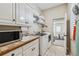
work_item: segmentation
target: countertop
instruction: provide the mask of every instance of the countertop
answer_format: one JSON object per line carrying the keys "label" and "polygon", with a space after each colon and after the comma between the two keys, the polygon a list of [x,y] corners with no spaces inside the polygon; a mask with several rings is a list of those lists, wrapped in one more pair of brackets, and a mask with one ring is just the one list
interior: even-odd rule
{"label": "countertop", "polygon": [[0,47],[0,56],[1,56],[7,53],[20,47],[33,41],[39,38],[39,36],[27,36],[29,37],[24,37],[23,40],[18,41],[7,45],[3,46]]}

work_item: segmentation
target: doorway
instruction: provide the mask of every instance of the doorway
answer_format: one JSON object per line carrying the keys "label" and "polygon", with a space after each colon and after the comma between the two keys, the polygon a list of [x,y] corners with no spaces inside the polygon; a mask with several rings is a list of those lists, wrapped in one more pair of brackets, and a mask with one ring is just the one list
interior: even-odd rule
{"label": "doorway", "polygon": [[[65,17],[53,19],[53,25],[52,23],[53,27],[53,42],[52,42],[54,46],[62,47],[64,50],[63,51],[65,52],[63,52],[66,56],[67,50],[67,15],[63,16]],[[61,50],[62,50],[62,49],[61,48]]]}
{"label": "doorway", "polygon": [[54,37],[53,35],[54,40],[53,38],[53,44],[55,45],[64,47],[65,44],[64,33],[65,28],[63,27],[65,26],[64,23],[64,18],[60,18],[58,19],[54,19],[53,23],[54,27],[53,25],[53,29]]}

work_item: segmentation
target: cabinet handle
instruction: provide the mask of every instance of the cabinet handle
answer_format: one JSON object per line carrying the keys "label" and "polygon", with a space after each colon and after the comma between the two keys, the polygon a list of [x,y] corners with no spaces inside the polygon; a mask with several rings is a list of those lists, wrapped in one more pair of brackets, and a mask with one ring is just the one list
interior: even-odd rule
{"label": "cabinet handle", "polygon": [[15,19],[12,20],[15,21]]}
{"label": "cabinet handle", "polygon": [[11,56],[14,56],[16,54],[12,53]]}
{"label": "cabinet handle", "polygon": [[36,48],[32,48],[32,51],[36,50],[34,49]]}

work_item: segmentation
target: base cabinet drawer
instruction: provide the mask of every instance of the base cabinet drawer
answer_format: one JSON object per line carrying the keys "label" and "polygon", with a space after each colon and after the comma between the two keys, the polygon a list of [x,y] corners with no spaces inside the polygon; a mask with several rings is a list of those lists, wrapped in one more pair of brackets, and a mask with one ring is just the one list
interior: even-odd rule
{"label": "base cabinet drawer", "polygon": [[25,50],[24,48],[23,50],[23,56],[38,56],[39,54],[39,44],[37,39],[37,43],[36,41],[33,45],[32,43],[32,46]]}
{"label": "base cabinet drawer", "polygon": [[37,39],[23,46],[23,51],[27,50],[29,48],[37,43],[39,43],[39,40]]}

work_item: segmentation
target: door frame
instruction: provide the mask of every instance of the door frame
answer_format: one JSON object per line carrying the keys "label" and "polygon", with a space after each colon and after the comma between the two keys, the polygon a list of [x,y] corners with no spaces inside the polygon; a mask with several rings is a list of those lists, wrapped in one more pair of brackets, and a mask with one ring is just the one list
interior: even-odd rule
{"label": "door frame", "polygon": [[[65,17],[63,17],[52,19],[52,45],[53,43],[54,39],[53,41],[54,37],[53,39],[54,34],[53,30],[54,31],[53,29],[54,27],[53,23],[54,25],[54,20],[60,19],[64,19],[65,21],[65,31],[64,35],[66,35],[67,35],[67,13],[65,13],[64,16]],[[65,45],[65,54],[67,54],[67,42],[68,44],[67,40],[67,36],[66,36]]]}

